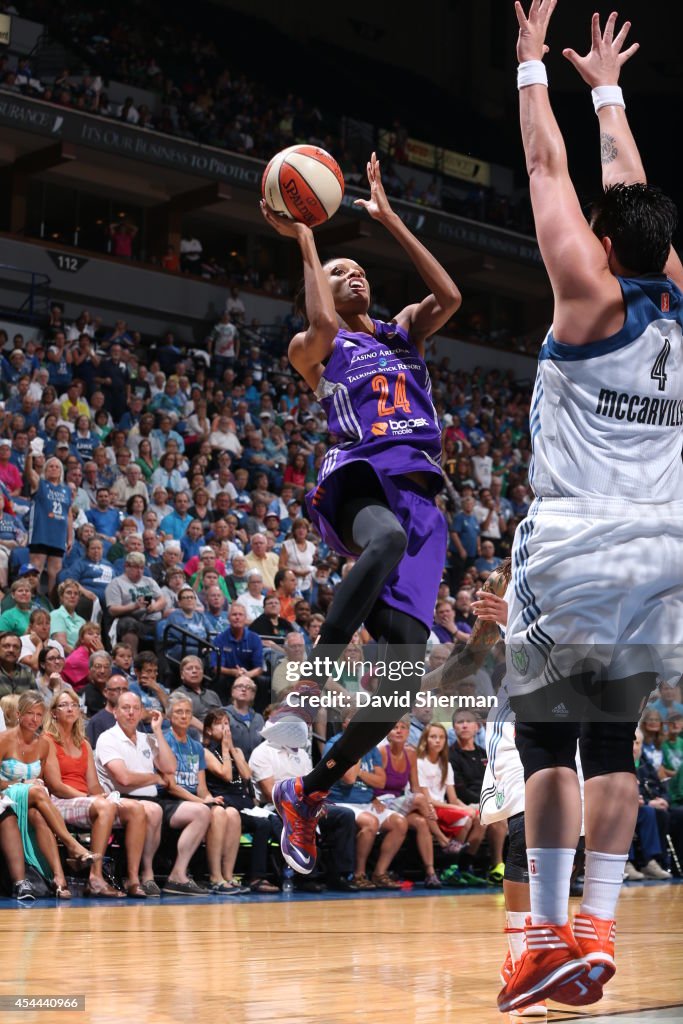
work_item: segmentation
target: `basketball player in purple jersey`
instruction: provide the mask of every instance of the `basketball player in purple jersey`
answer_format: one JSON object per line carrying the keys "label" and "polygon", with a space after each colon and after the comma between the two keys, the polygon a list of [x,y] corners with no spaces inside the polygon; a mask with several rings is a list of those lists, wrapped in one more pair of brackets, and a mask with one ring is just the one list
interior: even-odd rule
{"label": "basketball player in purple jersey", "polygon": [[[440,424],[431,399],[431,385],[424,359],[425,340],[444,326],[460,306],[461,294],[445,270],[392,211],[382,185],[379,161],[374,153],[367,167],[371,199],[355,201],[389,230],[409,256],[431,293],[421,301],[405,306],[389,324],[369,317],[370,290],[363,268],[350,258],[336,258],[321,264],[310,228],[276,215],[262,202],[263,216],[276,231],[299,242],[304,264],[304,290],[308,327],[289,342],[289,358],[326,410],[330,430],[342,439],[326,453],[316,488],[307,497],[310,516],[324,539],[341,554],[358,560],[339,588],[318,639],[329,657],[338,657],[362,623],[374,638],[399,649],[400,660],[413,663],[423,658],[446,554],[446,524],[433,499],[442,488]],[[277,783],[272,798],[283,820],[281,845],[284,858],[297,872],[310,873],[316,860],[315,828],[327,791],[393,727],[401,712],[397,703],[382,723],[370,709],[357,712],[338,743],[307,777]],[[397,684],[382,680],[380,694],[417,693],[422,679],[417,674]]]}

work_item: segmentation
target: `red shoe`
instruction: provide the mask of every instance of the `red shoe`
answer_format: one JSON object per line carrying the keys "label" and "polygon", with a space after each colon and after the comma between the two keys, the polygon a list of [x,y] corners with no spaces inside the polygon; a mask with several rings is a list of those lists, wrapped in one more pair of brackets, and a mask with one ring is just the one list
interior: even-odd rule
{"label": "red shoe", "polygon": [[505,985],[510,981],[514,972],[514,968],[510,951],[508,951],[506,958],[500,970],[499,975],[502,984]]}
{"label": "red shoe", "polygon": [[569,924],[561,925],[548,924],[532,925],[529,918],[525,929],[526,948],[515,967],[513,975],[498,995],[498,1007],[501,1012],[511,1012],[536,1004],[550,996],[559,1001],[565,1001],[563,997],[566,988],[573,994],[573,987],[586,988],[585,981],[588,977],[590,965],[583,959]]}
{"label": "red shoe", "polygon": [[574,934],[583,958],[591,964],[590,977],[591,981],[603,986],[614,976],[616,969],[614,958],[614,950],[616,927],[614,920],[600,919],[591,915],[578,913],[574,918]]}
{"label": "red shoe", "polygon": [[[525,1017],[541,1017],[547,1015],[547,1007],[544,1000],[530,1005],[520,1010],[512,1011],[512,1016]],[[509,950],[500,971],[501,984],[505,985],[510,979],[514,972],[514,968],[511,954]],[[525,929],[517,929],[505,928],[506,934],[510,932],[523,932]]]}

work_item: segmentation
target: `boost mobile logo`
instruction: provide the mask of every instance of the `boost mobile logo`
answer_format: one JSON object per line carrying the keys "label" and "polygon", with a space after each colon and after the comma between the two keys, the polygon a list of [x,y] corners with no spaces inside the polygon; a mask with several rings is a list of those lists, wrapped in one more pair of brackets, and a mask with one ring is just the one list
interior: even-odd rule
{"label": "boost mobile logo", "polygon": [[428,426],[430,422],[424,418],[413,418],[402,420],[389,420],[389,427],[393,435],[413,433],[413,428]]}

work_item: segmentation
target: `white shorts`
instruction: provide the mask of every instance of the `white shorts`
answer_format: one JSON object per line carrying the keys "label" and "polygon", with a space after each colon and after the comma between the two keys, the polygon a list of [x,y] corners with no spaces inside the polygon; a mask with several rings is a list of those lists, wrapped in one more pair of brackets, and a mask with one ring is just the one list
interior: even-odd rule
{"label": "white shorts", "polygon": [[356,819],[363,813],[368,813],[373,815],[378,821],[378,829],[396,812],[390,808],[386,808],[378,811],[376,802],[364,803],[366,804],[350,803],[339,803],[335,805],[352,811]]}
{"label": "white shorts", "polygon": [[480,798],[480,820],[484,826],[501,820],[505,820],[524,811],[525,801],[524,770],[515,743],[515,717],[506,698],[505,692],[502,688],[499,692],[499,706],[491,709],[486,725],[486,752],[488,758]]}
{"label": "white shorts", "polygon": [[[525,811],[525,789],[524,770],[515,741],[515,716],[507,699],[506,684],[499,691],[499,707],[491,709],[486,725],[486,752],[488,757],[480,799],[480,821],[486,826],[497,821],[509,819]],[[581,794],[582,819],[580,835],[584,835],[584,779],[578,746],[577,744],[576,764]]]}
{"label": "white shorts", "polygon": [[511,696],[533,692],[545,685],[575,676],[588,661],[608,670],[608,676],[617,679],[651,671],[666,679],[680,676],[683,666],[683,502],[641,506],[615,499],[604,500],[543,498],[535,500],[526,519],[517,527],[512,554],[512,582],[507,595],[509,613],[506,637],[507,664],[506,685]]}

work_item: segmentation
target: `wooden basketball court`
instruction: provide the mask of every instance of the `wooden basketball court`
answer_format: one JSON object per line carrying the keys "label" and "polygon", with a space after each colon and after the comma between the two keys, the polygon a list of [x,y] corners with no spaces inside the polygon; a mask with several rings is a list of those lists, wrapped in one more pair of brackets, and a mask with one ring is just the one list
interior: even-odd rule
{"label": "wooden basketball court", "polygon": [[[40,1024],[178,1024],[192,1021],[216,1024],[420,1024],[491,1024],[507,1019],[497,1012],[498,971],[506,951],[502,894],[440,893],[420,896],[417,892],[376,897],[215,899],[190,902],[170,899],[142,903],[77,900],[65,905],[37,904],[27,908],[1,910],[0,1020]],[[618,972],[599,1005],[585,1010],[551,1010],[548,1019],[637,1022],[683,1021],[683,885],[653,884],[627,887],[620,902],[618,928]],[[11,1011],[9,996],[85,996],[85,1010]]]}

